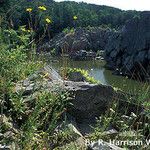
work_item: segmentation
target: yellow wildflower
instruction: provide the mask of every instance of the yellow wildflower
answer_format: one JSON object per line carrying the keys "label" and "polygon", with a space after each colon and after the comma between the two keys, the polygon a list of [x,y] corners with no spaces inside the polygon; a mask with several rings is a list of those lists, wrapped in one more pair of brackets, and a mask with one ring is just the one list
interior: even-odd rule
{"label": "yellow wildflower", "polygon": [[43,74],[43,78],[49,77],[49,74],[47,73],[46,72],[44,76]]}
{"label": "yellow wildflower", "polygon": [[26,30],[23,26],[23,28],[21,28],[21,31],[26,32]]}
{"label": "yellow wildflower", "polygon": [[27,8],[26,11],[30,13],[31,11],[32,13],[32,8]]}
{"label": "yellow wildflower", "polygon": [[43,11],[47,10],[46,9],[46,7],[44,6],[39,6],[38,8]]}
{"label": "yellow wildflower", "polygon": [[73,16],[73,19],[76,20],[79,18],[77,16]]}
{"label": "yellow wildflower", "polygon": [[48,18],[45,19],[45,21],[49,24],[53,22]]}

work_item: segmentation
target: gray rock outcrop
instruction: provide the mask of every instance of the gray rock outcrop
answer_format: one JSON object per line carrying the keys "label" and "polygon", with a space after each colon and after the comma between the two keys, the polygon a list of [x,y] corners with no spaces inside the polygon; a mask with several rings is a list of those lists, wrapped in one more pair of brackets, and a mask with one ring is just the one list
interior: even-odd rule
{"label": "gray rock outcrop", "polygon": [[55,49],[56,53],[58,54],[64,52],[64,53],[68,53],[77,51],[82,50],[94,50],[92,51],[103,50],[107,44],[108,38],[112,33],[113,32],[109,29],[103,29],[99,27],[95,28],[78,28],[73,31],[74,32],[66,33],[61,33],[56,36],[49,42],[40,47],[39,50],[47,51],[51,51],[51,50]]}
{"label": "gray rock outcrop", "polygon": [[107,44],[105,48],[105,58],[107,62],[107,66],[112,69],[122,73],[122,74],[132,76],[132,75],[136,77],[147,78],[150,76],[150,12],[142,12],[140,16],[141,17],[136,17],[131,20],[128,21],[122,29],[122,30],[118,32],[114,32],[112,36],[110,36],[110,37]]}

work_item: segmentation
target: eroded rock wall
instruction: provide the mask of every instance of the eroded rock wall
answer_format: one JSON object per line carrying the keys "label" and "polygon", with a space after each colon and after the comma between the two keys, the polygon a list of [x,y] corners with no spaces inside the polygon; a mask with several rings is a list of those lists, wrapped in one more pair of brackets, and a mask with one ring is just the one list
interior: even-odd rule
{"label": "eroded rock wall", "polygon": [[99,27],[95,27],[93,28],[88,29],[86,28],[80,28],[76,29],[72,32],[68,33],[61,33],[56,36],[49,42],[40,47],[40,49],[46,51],[50,51],[53,49],[55,49],[57,55],[58,54],[63,53],[61,52],[68,53],[75,52],[81,50],[94,50],[92,51],[104,50],[105,47],[107,43],[108,39],[108,38],[112,33],[113,32],[109,29],[103,29]]}
{"label": "eroded rock wall", "polygon": [[125,75],[133,75],[138,78],[138,77],[143,78],[149,78],[150,74],[150,12],[142,12],[140,16],[141,17],[136,17],[133,19],[127,22],[120,32],[116,32],[110,37],[109,38],[108,42],[105,48],[105,58],[107,62],[107,66],[112,69],[116,70]]}

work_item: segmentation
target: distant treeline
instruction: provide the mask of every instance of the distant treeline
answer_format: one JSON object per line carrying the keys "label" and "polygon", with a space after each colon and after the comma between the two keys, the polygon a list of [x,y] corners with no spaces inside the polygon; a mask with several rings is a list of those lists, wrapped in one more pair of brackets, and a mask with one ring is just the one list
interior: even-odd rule
{"label": "distant treeline", "polygon": [[[139,16],[140,12],[134,11],[125,11],[115,8],[106,6],[102,6],[80,2],[80,3],[67,1],[65,2],[55,2],[52,0],[0,0],[0,12],[1,16],[2,16],[6,15],[5,22],[6,23],[2,25],[4,26],[10,26],[16,29],[20,26],[22,25],[33,26],[31,27],[36,28],[37,33],[42,33],[40,32],[44,30],[44,21],[46,17],[50,18],[52,21],[50,25],[49,24],[48,29],[50,29],[51,35],[53,35],[61,31],[65,28],[70,27],[70,28],[75,27],[99,26],[101,26],[113,28],[118,29],[124,25],[126,21],[134,17]],[[47,10],[42,12],[38,10],[38,6],[45,6]],[[32,8],[32,12],[30,13],[25,10],[28,8]],[[73,17],[76,16],[76,18]],[[30,25],[29,24],[30,21]]]}

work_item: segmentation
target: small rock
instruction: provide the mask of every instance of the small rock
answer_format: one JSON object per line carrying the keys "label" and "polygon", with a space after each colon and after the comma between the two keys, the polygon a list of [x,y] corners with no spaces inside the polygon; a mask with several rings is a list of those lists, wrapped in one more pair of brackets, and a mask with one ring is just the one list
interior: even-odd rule
{"label": "small rock", "polygon": [[27,87],[28,86],[30,85],[30,81],[27,79],[23,81],[23,86]]}
{"label": "small rock", "polygon": [[133,118],[129,116],[126,115],[122,115],[121,118],[125,120],[132,120]]}
{"label": "small rock", "polygon": [[130,116],[134,118],[137,118],[137,115],[134,113],[132,111]]}
{"label": "small rock", "polygon": [[4,137],[4,136],[1,132],[0,135],[0,142]]}
{"label": "small rock", "polygon": [[4,138],[8,139],[12,138],[10,139],[14,139],[14,135],[16,135],[11,131],[6,131],[8,132],[4,133]]}
{"label": "small rock", "polygon": [[34,84],[30,84],[25,90],[23,93],[23,95],[29,95],[33,92],[34,88]]}
{"label": "small rock", "polygon": [[5,145],[1,145],[0,143],[0,150],[11,150],[10,146]]}
{"label": "small rock", "polygon": [[79,72],[73,72],[69,73],[69,80],[77,82],[84,81],[85,81],[85,77]]}
{"label": "small rock", "polygon": [[80,132],[75,125],[71,124],[68,124],[68,127],[73,131],[75,131],[73,132],[77,134],[81,137],[83,137],[83,136]]}
{"label": "small rock", "polygon": [[31,81],[32,81],[36,80],[39,76],[39,75],[35,73],[36,74],[32,74],[31,77],[30,75],[28,79]]}
{"label": "small rock", "polygon": [[105,131],[105,134],[110,135],[114,134],[112,135],[117,134],[118,134],[118,131],[114,129],[109,129],[111,130]]}

